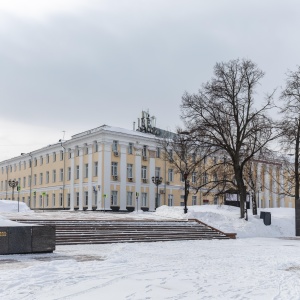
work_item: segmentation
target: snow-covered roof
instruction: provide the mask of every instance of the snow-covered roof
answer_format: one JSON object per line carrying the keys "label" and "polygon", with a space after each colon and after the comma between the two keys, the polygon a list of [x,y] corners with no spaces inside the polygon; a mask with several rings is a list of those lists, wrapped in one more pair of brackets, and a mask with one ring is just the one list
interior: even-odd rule
{"label": "snow-covered roof", "polygon": [[136,136],[149,138],[150,137],[154,137],[154,134],[144,133],[137,131],[131,130],[123,128],[110,126],[108,125],[102,125],[102,126],[79,133],[72,136],[72,139],[74,139],[88,135],[98,132],[110,132],[121,133],[123,134]]}

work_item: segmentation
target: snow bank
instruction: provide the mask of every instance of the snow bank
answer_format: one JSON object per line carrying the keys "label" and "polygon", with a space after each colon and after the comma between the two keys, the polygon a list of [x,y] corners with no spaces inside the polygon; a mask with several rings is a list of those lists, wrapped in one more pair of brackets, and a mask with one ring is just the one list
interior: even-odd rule
{"label": "snow bank", "polygon": [[[203,222],[224,232],[231,233],[237,233],[237,238],[264,237],[291,237],[295,236],[295,213],[293,208],[272,208],[258,209],[258,216],[253,216],[251,210],[248,210],[248,222],[240,218],[240,208],[223,205],[222,206],[212,205],[192,206],[188,207],[188,213],[184,214],[183,207],[176,207],[162,206],[157,208],[156,212],[144,212],[142,211],[125,214],[120,214],[105,212],[56,211],[46,212],[39,211],[39,213],[34,214],[34,211],[30,210],[25,203],[20,202],[20,212],[17,211],[17,201],[4,200],[0,200],[0,226],[4,226],[4,220],[17,218],[23,217],[27,217],[39,219],[78,219],[115,220],[154,220],[158,221],[173,220],[186,220],[194,218],[198,219]],[[271,226],[265,226],[262,219],[259,218],[261,210],[271,212]]]}
{"label": "snow bank", "polygon": [[[18,212],[18,201],[4,200],[0,200],[0,226],[17,226],[24,225],[17,222],[11,221],[1,216],[1,213],[6,212],[4,213],[11,212]],[[19,212],[31,212],[30,208],[25,204],[27,203],[19,202]]]}
{"label": "snow bank", "polygon": [[[0,213],[3,212],[18,212],[18,201],[4,200],[0,200]],[[28,207],[26,203],[20,202],[19,203],[19,212],[27,212],[31,211],[29,207]]]}
{"label": "snow bank", "polygon": [[[210,205],[203,205],[201,206],[194,206],[188,207],[188,213],[184,215],[183,207],[174,207],[162,206],[158,208],[154,214],[160,216],[181,219],[196,218],[207,224],[224,232],[233,233],[237,233],[237,238],[264,237],[280,237],[295,236],[295,213],[293,208],[272,208],[258,209],[258,216],[253,216],[251,210],[248,210],[248,221],[240,218],[240,209],[237,207],[222,205],[224,206]],[[271,212],[271,226],[265,226],[262,219],[260,219],[260,211],[266,211]]]}

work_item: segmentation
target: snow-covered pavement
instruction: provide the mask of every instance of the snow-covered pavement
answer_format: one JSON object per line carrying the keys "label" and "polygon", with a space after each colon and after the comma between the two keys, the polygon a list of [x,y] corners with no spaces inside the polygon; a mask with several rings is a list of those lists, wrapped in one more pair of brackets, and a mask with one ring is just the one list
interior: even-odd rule
{"label": "snow-covered pavement", "polygon": [[[214,240],[119,244],[63,246],[58,246],[54,254],[14,255],[0,256],[0,299],[8,300],[13,299],[35,300],[46,299],[124,299],[128,300],[143,299],[270,299],[300,299],[300,239],[294,238],[294,217],[292,209],[269,209],[272,213],[272,225],[267,227],[256,217],[250,216],[248,223],[238,218],[238,210],[231,207],[190,207],[190,215],[197,216],[210,225],[222,229],[227,232],[238,232],[237,240]],[[162,207],[156,212],[154,218],[186,218],[181,214],[182,208],[170,208]],[[6,210],[1,215],[4,223],[4,215],[15,214]],[[20,212],[20,216],[29,212]],[[150,212],[146,218],[152,217]],[[41,214],[32,213],[33,216]]]}
{"label": "snow-covered pavement", "polygon": [[1,299],[127,299],[269,299],[300,299],[300,241],[291,240],[258,238],[215,241],[191,241],[101,245],[59,246],[54,254],[1,256],[0,271],[1,284],[0,289]]}

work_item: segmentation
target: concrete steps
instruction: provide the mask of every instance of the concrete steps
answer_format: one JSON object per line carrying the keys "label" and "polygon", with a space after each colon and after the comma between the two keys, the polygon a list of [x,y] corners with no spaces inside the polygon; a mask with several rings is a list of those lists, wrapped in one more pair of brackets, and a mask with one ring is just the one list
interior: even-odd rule
{"label": "concrete steps", "polygon": [[146,242],[165,241],[188,240],[199,240],[226,239],[233,238],[231,234],[226,234],[204,224],[197,220],[187,221],[113,221],[91,220],[33,220],[28,219],[24,220],[13,220],[18,222],[45,225],[51,225],[56,227],[56,245],[89,244],[121,243],[130,242]]}

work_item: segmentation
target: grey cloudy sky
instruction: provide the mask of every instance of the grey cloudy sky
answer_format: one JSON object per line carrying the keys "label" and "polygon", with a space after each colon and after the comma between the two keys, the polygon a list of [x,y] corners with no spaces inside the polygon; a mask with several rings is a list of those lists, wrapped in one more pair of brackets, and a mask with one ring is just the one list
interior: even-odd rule
{"label": "grey cloudy sky", "polygon": [[181,124],[179,117],[181,98],[184,91],[196,92],[202,83],[210,79],[216,62],[239,58],[248,58],[254,61],[266,74],[262,82],[262,90],[267,93],[283,85],[286,71],[300,65],[300,43],[299,39],[300,17],[300,2],[289,0],[225,0],[110,0],[106,1],[84,0],[1,0],[0,8],[0,161],[58,141],[65,131],[67,140],[73,134],[105,124],[131,129],[142,109],[149,109],[151,115],[156,115],[158,128],[172,129]]}

